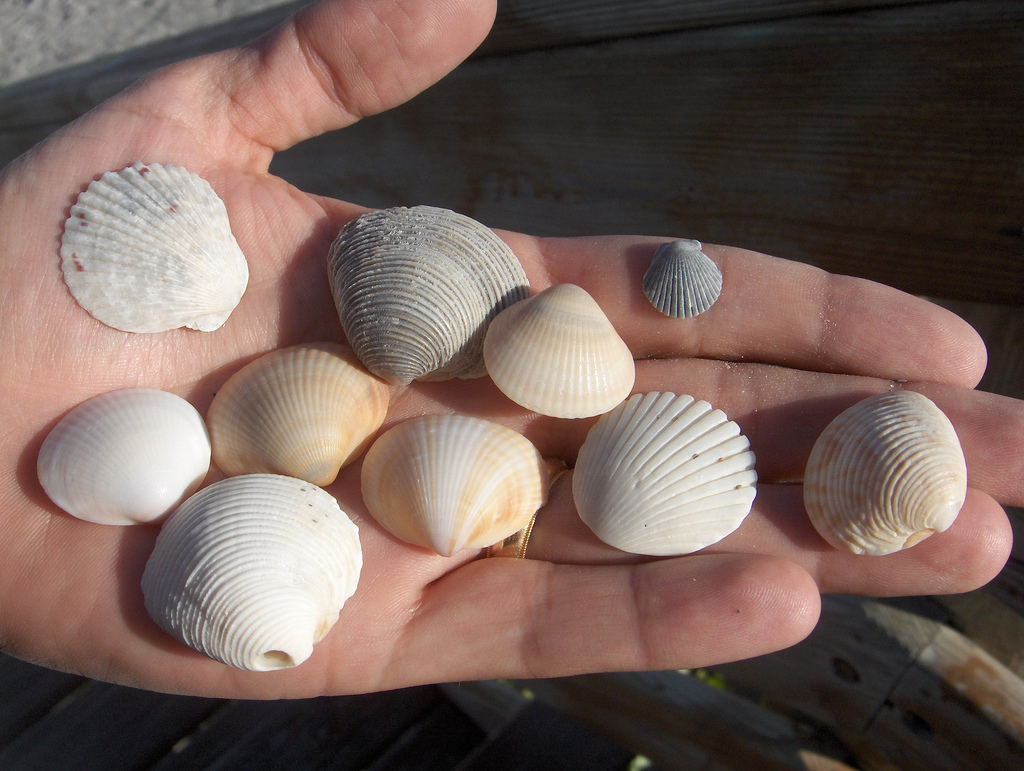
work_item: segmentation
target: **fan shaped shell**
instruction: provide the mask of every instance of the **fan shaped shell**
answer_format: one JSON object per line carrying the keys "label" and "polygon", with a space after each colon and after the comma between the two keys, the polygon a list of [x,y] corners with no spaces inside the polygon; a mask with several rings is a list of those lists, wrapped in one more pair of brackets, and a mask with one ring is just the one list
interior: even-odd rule
{"label": "fan shaped shell", "polygon": [[150,389],[126,389],[103,394],[84,402],[67,414],[51,431],[42,443],[37,461],[37,474],[45,493],[60,507],[77,518],[101,524],[124,525],[159,520],[199,487],[209,469],[211,457],[210,439],[201,416],[187,401],[171,393]]}
{"label": "fan shaped shell", "polygon": [[347,340],[367,369],[391,383],[408,383],[415,379],[475,378],[484,375],[481,347],[486,326],[499,310],[529,295],[527,277],[511,249],[489,229],[467,216],[433,206],[377,210],[351,221],[342,230],[329,252],[329,273],[333,295]]}
{"label": "fan shaped shell", "polygon": [[717,542],[738,528],[750,510],[756,494],[755,457],[738,426],[708,403],[686,395],[655,392],[633,396],[598,420],[580,449],[573,477],[574,502],[582,519],[602,541],[626,552],[659,556],[687,554]]}
{"label": "fan shaped shell", "polygon": [[860,554],[885,555],[913,545],[934,533],[946,530],[956,518],[966,498],[967,472],[963,451],[951,422],[929,398],[915,392],[899,391],[872,395],[844,411],[825,428],[813,447],[807,463],[804,480],[804,503],[812,522],[823,538],[835,547]]}
{"label": "fan shaped shell", "polygon": [[596,301],[583,288],[570,284],[559,284],[506,309],[490,325],[484,342],[484,357],[489,375],[500,390],[517,404],[544,415],[566,418],[588,417],[606,412],[628,396],[635,381],[635,365],[630,351]]}
{"label": "fan shaped shell", "polygon": [[547,498],[548,470],[539,453],[525,437],[506,427],[479,418],[457,415],[431,415],[405,421],[381,435],[368,451],[362,465],[362,491],[365,504],[378,523],[401,540],[433,550],[446,557],[466,548],[480,548],[492,545],[524,528]]}
{"label": "fan shaped shell", "polygon": [[335,343],[302,344],[270,352],[246,365],[232,376],[217,393],[207,415],[213,446],[213,460],[225,474],[273,473],[300,478],[321,486],[333,482],[342,466],[361,454],[384,420],[389,402],[389,388],[384,382],[366,372],[350,349]]}
{"label": "fan shaped shell", "polygon": [[137,163],[118,172],[106,172],[77,198],[66,222],[60,250],[64,280],[78,303],[98,320],[119,330],[134,332],[159,332],[180,327],[209,331],[219,328],[239,302],[249,280],[246,260],[233,236],[225,206],[205,180],[183,168],[167,165]]}
{"label": "fan shaped shell", "polygon": [[719,268],[702,250],[702,244],[695,240],[679,240],[662,244],[657,248],[650,266],[644,276],[642,285],[645,294],[654,307],[665,315],[677,318],[691,318],[709,309],[718,298],[722,288],[722,274]]}
{"label": "fan shaped shell", "polygon": [[178,508],[163,526],[141,580],[146,610],[162,629],[193,649],[233,667],[259,671],[287,668],[303,663],[338,619],[342,606],[355,591],[363,562],[357,527],[328,493],[311,483],[283,476],[256,474],[228,478],[199,491]]}

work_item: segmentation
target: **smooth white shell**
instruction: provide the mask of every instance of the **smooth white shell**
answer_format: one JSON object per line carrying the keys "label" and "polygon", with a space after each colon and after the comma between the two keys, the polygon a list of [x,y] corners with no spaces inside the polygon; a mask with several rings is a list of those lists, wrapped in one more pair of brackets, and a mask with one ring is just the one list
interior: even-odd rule
{"label": "smooth white shell", "polygon": [[238,668],[261,671],[291,667],[302,663],[335,623],[344,604],[355,591],[363,561],[356,527],[329,493],[308,482],[282,476],[258,474],[228,478],[199,491],[178,508],[162,527],[141,581],[147,611],[161,628],[188,646],[219,661]]}
{"label": "smooth white shell", "polygon": [[159,332],[183,326],[208,332],[221,326],[238,303],[249,280],[246,260],[233,236],[225,206],[205,180],[181,167],[138,163],[119,172],[106,172],[77,198],[66,222],[60,250],[64,279],[77,302],[98,320],[119,330],[134,332]]}
{"label": "smooth white shell", "polygon": [[675,318],[689,318],[700,314],[710,308],[720,295],[722,287],[722,273],[716,264],[703,253],[701,242],[694,240],[679,240],[662,244],[657,248],[651,264],[643,278],[643,290],[652,305],[662,313]]}
{"label": "smooth white shell", "polygon": [[213,399],[207,417],[213,445],[213,460],[228,476],[249,473],[273,473],[300,478],[321,486],[333,483],[341,467],[359,455],[382,424],[389,406],[389,386],[366,371],[349,348],[331,342],[298,345],[270,352],[244,366],[224,384]]}
{"label": "smooth white shell", "polygon": [[501,309],[529,295],[528,280],[513,251],[492,231],[473,219],[445,209],[419,205],[412,208],[394,208],[370,212],[346,224],[329,251],[329,274],[332,290],[346,338],[368,370],[391,383],[408,383],[415,379],[475,378],[484,375],[481,348],[486,326]]}
{"label": "smooth white shell", "polygon": [[634,384],[635,368],[632,354],[596,301],[583,288],[570,284],[558,284],[505,310],[490,324],[484,343],[484,358],[488,373],[499,389],[517,404],[544,415],[565,418],[589,417],[606,412],[628,396]]}
{"label": "smooth white shell", "polygon": [[509,428],[479,418],[457,415],[431,415],[404,421],[380,436],[365,455],[362,468],[362,492],[366,506],[377,522],[398,538],[448,557],[463,549],[488,547],[524,528],[547,498],[548,472],[542,457],[527,439]]}
{"label": "smooth white shell", "polygon": [[171,393],[150,389],[127,389],[105,393],[84,402],[67,414],[44,439],[37,460],[37,473],[44,491],[60,508],[78,518],[99,524],[126,525],[157,520],[166,515],[200,485],[209,470],[211,455],[210,439],[201,416],[187,401]]}
{"label": "smooth white shell", "polygon": [[832,546],[859,554],[885,555],[913,545],[934,533],[946,530],[956,518],[966,498],[967,470],[964,455],[952,423],[933,402],[923,395],[908,391],[894,391],[868,397],[842,412],[822,431],[809,456],[804,479],[804,504],[816,529]]}
{"label": "smooth white shell", "polygon": [[659,556],[687,554],[713,544],[737,529],[749,512],[756,494],[755,457],[736,423],[729,421],[723,412],[690,396],[654,392],[634,396],[598,420],[580,449],[573,477],[574,502],[582,519],[602,541],[626,552]]}

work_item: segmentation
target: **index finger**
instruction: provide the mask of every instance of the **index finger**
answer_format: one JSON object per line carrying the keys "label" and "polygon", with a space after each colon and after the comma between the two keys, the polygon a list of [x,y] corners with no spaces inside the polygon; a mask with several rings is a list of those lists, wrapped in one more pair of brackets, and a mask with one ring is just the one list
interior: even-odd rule
{"label": "index finger", "polygon": [[953,313],[917,297],[869,280],[832,274],[815,267],[732,247],[705,245],[704,251],[723,271],[722,294],[707,312],[690,319],[673,319],[658,312],[643,295],[642,279],[658,244],[670,239],[619,237],[564,239],[534,239],[503,233],[525,265],[535,289],[562,282],[579,284],[595,297],[637,358],[684,356],[777,364],[802,369],[975,387],[987,364],[984,344],[973,328]]}

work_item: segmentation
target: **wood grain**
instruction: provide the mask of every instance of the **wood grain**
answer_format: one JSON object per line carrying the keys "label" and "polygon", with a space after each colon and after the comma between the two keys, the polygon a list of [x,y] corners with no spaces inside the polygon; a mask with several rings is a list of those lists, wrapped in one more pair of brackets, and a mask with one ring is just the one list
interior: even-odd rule
{"label": "wood grain", "polygon": [[1017,305],[1024,302],[1024,201],[1024,55],[1024,3],[976,0],[730,26],[473,61],[403,108],[298,146],[276,158],[272,169],[308,190],[375,206],[422,203],[450,206],[494,226],[548,235],[636,232],[686,237],[743,246],[874,279],[920,294]]}
{"label": "wood grain", "polygon": [[717,666],[729,686],[747,689],[829,728],[857,754],[858,762],[869,768],[897,767],[910,770],[1012,768],[1024,763],[1024,681],[971,640],[946,625],[888,604],[859,598],[823,597],[822,621],[807,640],[790,649],[752,661]]}

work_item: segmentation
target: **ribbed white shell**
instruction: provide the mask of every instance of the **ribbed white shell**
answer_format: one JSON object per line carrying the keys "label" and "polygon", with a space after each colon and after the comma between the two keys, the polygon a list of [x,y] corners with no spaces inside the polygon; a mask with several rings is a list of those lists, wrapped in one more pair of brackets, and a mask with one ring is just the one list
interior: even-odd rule
{"label": "ribbed white shell", "polygon": [[60,250],[64,279],[77,302],[98,320],[114,328],[131,332],[159,332],[183,326],[208,332],[221,326],[240,300],[248,281],[248,265],[232,234],[226,208],[206,181],[181,167],[138,163],[121,171],[105,173],[79,196],[66,222]]}
{"label": "ribbed white shell", "polygon": [[933,402],[923,395],[908,391],[882,393],[862,400],[836,417],[819,436],[809,457],[804,478],[804,504],[816,529],[832,546],[859,554],[885,555],[913,545],[933,533],[945,531],[956,518],[967,494],[967,470],[964,455],[952,423]]}
{"label": "ribbed white shell", "polygon": [[716,264],[702,252],[702,244],[695,240],[679,240],[662,244],[657,248],[651,264],[643,278],[643,290],[652,305],[662,313],[675,318],[689,318],[704,312],[718,299],[722,288],[722,273]]}
{"label": "ribbed white shell", "polygon": [[400,539],[449,557],[464,548],[481,548],[494,544],[524,528],[547,498],[548,470],[539,453],[525,437],[506,427],[482,419],[458,415],[431,415],[405,421],[381,435],[368,451],[362,465],[362,491],[365,504],[378,523]]}
{"label": "ribbed white shell", "polygon": [[218,390],[207,415],[212,440],[214,461],[228,476],[249,473],[273,473],[300,478],[321,486],[334,482],[340,468],[359,455],[386,418],[390,389],[383,381],[367,373],[349,348],[331,342],[298,345],[270,352],[240,369]]}
{"label": "ribbed white shell", "polygon": [[173,394],[153,389],[126,389],[102,394],[77,406],[56,425],[43,442],[37,460],[37,473],[45,493],[62,509],[80,519],[101,524],[124,525],[153,521],[166,515],[200,485],[209,470],[211,455],[210,439],[201,416],[187,401]]}
{"label": "ribbed white shell", "polygon": [[190,497],[164,524],[141,580],[146,609],[159,626],[184,644],[219,661],[238,668],[261,671],[291,667],[302,663],[335,623],[344,604],[355,591],[363,561],[356,526],[327,492],[305,481],[277,475],[246,475],[221,480]]}
{"label": "ribbed white shell", "polygon": [[484,343],[484,358],[488,373],[499,389],[517,404],[544,415],[565,418],[589,417],[606,412],[628,396],[635,381],[635,367],[632,354],[596,301],[583,288],[570,284],[559,284],[505,309],[490,325]]}
{"label": "ribbed white shell", "polygon": [[602,541],[626,552],[659,556],[687,554],[713,544],[737,529],[749,512],[756,494],[755,458],[738,426],[705,401],[695,401],[692,396],[653,392],[634,396],[598,420],[580,449],[573,477],[574,502],[582,519]]}
{"label": "ribbed white shell", "polygon": [[346,224],[329,251],[329,274],[333,295],[347,340],[369,371],[392,383],[407,383],[420,378],[442,379],[479,377],[485,374],[480,351],[486,326],[499,311],[529,294],[527,277],[511,249],[488,228],[466,216],[444,209],[421,206],[410,208],[393,208],[371,212]]}

